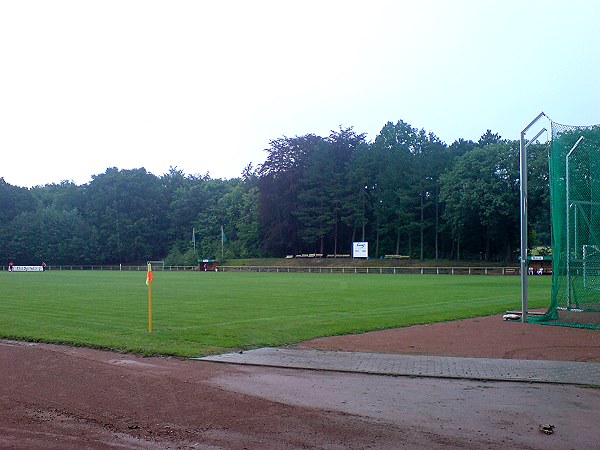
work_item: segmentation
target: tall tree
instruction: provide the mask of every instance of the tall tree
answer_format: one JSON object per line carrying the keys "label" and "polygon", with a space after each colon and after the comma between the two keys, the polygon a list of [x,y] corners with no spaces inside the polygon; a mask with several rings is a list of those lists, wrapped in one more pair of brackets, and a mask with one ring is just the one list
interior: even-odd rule
{"label": "tall tree", "polygon": [[270,142],[270,147],[266,150],[268,154],[266,161],[257,170],[259,194],[259,213],[263,247],[268,254],[279,256],[297,252],[299,248],[298,231],[298,223],[294,213],[298,205],[299,183],[304,173],[309,155],[323,143],[323,138],[310,134],[304,136],[292,138],[284,137]]}
{"label": "tall tree", "polygon": [[31,211],[35,209],[35,203],[33,202],[33,198],[29,189],[11,185],[4,180],[4,178],[0,178],[0,225],[8,223],[19,214],[23,212]]}
{"label": "tall tree", "polygon": [[167,245],[166,232],[167,224],[165,199],[161,195],[161,183],[158,177],[147,172],[144,168],[120,171],[116,168],[110,168],[103,174],[95,176],[86,188],[86,219],[98,227],[99,242],[102,249],[101,261],[108,263],[124,263],[154,259],[166,254]]}
{"label": "tall tree", "polygon": [[456,159],[455,166],[441,177],[442,197],[446,202],[445,217],[451,227],[454,239],[461,244],[463,255],[468,252],[469,257],[479,256],[485,259],[511,259],[512,251],[517,247],[519,232],[518,143],[511,141],[488,145],[484,148],[478,148]]}
{"label": "tall tree", "polygon": [[13,259],[18,260],[25,264],[39,265],[43,260],[48,264],[90,264],[94,262],[98,249],[97,235],[94,228],[87,225],[83,219],[76,210],[63,210],[51,205],[42,208],[34,212],[24,212],[14,218],[10,225],[13,230],[11,242],[8,247]]}
{"label": "tall tree", "polygon": [[383,236],[383,248],[390,253],[400,254],[401,239],[404,235],[406,239],[406,250],[410,245],[410,238],[413,219],[413,212],[410,206],[411,193],[415,179],[413,151],[418,135],[417,130],[404,121],[399,121],[395,124],[388,122],[382,129],[372,145],[372,152],[377,161],[371,182],[365,185],[372,203],[375,235],[371,237],[376,241],[376,257],[380,254],[380,242]]}
{"label": "tall tree", "polygon": [[350,172],[350,166],[353,153],[364,141],[364,134],[357,134],[350,128],[344,129],[340,127],[339,131],[334,131],[316,147],[312,151],[308,157],[307,163],[299,185],[298,206],[294,212],[299,222],[299,235],[305,245],[317,253],[338,253],[340,238],[344,236],[344,248],[350,248],[350,235],[342,218],[347,216],[351,208],[351,190],[349,186]]}
{"label": "tall tree", "polygon": [[478,146],[480,147],[484,147],[488,145],[497,143],[502,142],[502,138],[501,137],[498,133],[493,133],[489,128],[480,138],[478,142]]}

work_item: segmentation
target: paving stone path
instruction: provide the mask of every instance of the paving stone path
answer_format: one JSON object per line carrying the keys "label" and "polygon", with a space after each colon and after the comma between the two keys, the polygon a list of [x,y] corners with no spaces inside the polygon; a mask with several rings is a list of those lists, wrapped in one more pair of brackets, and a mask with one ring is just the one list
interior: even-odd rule
{"label": "paving stone path", "polygon": [[600,363],[478,358],[402,355],[358,352],[326,351],[309,349],[261,348],[253,350],[196,358],[200,360],[227,363],[289,368],[351,372],[385,375],[452,378],[504,381],[532,382],[600,386]]}

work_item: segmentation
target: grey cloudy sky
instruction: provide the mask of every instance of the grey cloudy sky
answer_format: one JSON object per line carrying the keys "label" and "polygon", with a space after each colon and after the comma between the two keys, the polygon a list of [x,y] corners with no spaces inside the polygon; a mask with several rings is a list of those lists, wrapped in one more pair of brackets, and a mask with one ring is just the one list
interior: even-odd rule
{"label": "grey cloudy sky", "polygon": [[121,169],[142,167],[159,176],[174,166],[189,174],[208,174],[214,178],[237,178],[248,163],[261,164],[270,139],[312,133],[324,136],[341,125],[374,138],[386,122],[401,120],[432,132],[449,144],[459,138],[477,140],[488,128],[505,138],[518,139],[520,131],[542,110],[556,122],[578,125],[600,123],[600,1],[455,0],[385,1],[320,0],[316,1],[166,1],[138,0],[70,1],[0,0],[0,176],[13,185],[30,186],[69,180],[81,185],[113,165]]}

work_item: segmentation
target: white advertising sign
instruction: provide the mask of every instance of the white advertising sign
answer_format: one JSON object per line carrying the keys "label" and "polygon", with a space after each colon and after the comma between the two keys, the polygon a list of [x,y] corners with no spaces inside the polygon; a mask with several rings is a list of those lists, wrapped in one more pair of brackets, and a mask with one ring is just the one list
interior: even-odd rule
{"label": "white advertising sign", "polygon": [[21,272],[32,272],[43,271],[43,266],[13,266],[12,270],[14,271]]}
{"label": "white advertising sign", "polygon": [[353,242],[353,258],[368,258],[368,242]]}

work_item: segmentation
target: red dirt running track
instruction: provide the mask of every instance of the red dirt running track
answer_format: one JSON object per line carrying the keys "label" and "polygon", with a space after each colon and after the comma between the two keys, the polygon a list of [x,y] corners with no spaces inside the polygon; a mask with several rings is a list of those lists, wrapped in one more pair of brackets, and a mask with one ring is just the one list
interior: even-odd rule
{"label": "red dirt running track", "polygon": [[[600,406],[600,390],[576,386],[399,377],[229,365],[161,357],[148,358],[104,351],[47,344],[0,341],[0,448],[31,449],[133,448],[268,449],[299,448],[545,448],[600,448],[600,433],[597,422]],[[600,331],[505,322],[499,315],[482,318],[314,340],[303,343],[299,347],[390,353],[600,362]],[[555,424],[555,434],[547,435],[537,429],[543,423]]]}

